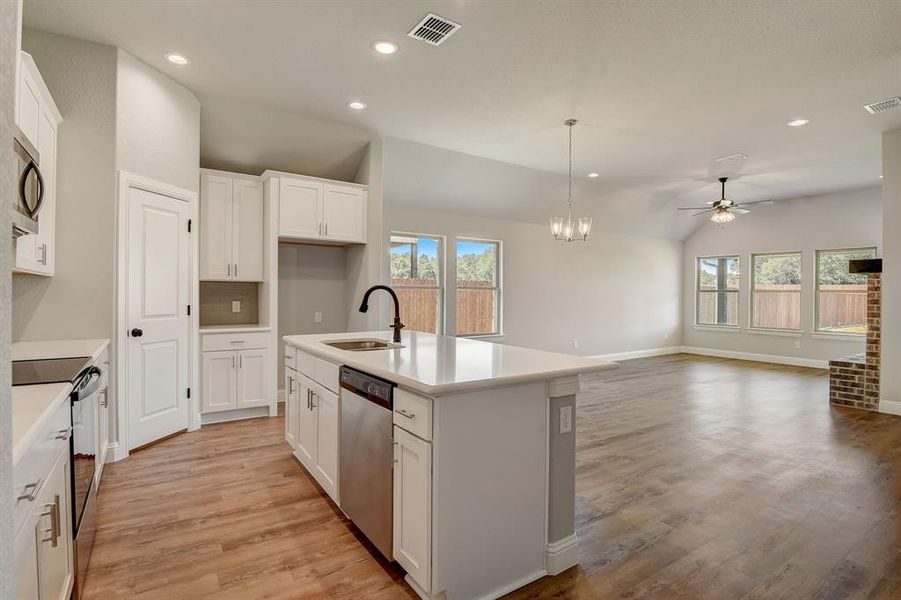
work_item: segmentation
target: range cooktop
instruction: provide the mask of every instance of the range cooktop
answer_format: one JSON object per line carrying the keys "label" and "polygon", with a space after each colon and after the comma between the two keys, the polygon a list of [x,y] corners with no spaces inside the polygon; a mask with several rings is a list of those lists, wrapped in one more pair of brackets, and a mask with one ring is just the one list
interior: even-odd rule
{"label": "range cooktop", "polygon": [[77,357],[70,358],[12,361],[12,386],[73,382],[84,369],[90,365],[91,357]]}

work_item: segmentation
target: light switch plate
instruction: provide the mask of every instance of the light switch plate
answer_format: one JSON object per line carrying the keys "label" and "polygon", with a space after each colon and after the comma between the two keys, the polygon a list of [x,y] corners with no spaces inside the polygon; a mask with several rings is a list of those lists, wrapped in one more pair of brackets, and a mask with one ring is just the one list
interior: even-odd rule
{"label": "light switch plate", "polygon": [[314,315],[314,322],[317,323],[321,323],[322,321],[322,312],[315,312]]}
{"label": "light switch plate", "polygon": [[572,406],[564,406],[560,408],[560,434],[568,433],[572,431]]}
{"label": "light switch plate", "polygon": [[232,302],[232,312],[235,313],[239,313],[241,310],[241,302],[237,300],[233,301]]}

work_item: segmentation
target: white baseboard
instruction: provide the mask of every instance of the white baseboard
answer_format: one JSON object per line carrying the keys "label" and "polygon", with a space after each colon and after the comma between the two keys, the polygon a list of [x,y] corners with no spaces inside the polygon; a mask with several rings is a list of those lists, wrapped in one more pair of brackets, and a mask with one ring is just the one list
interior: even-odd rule
{"label": "white baseboard", "polygon": [[878,407],[880,413],[884,413],[901,416],[901,401],[887,400],[880,400]]}
{"label": "white baseboard", "polygon": [[812,359],[807,358],[762,354],[758,354],[726,350],[683,346],[679,351],[685,353],[706,356],[735,359],[740,360],[805,367],[823,369],[828,369],[829,365],[827,360]]}
{"label": "white baseboard", "polygon": [[556,575],[577,564],[578,564],[578,548],[577,535],[574,533],[564,538],[547,544],[546,551],[546,570],[549,575]]}
{"label": "white baseboard", "polygon": [[107,446],[107,456],[108,458],[107,463],[120,461],[128,456],[127,450],[117,442],[110,442]]}
{"label": "white baseboard", "polygon": [[201,414],[202,425],[207,425],[217,423],[261,417],[269,416],[269,406],[261,406],[257,407]]}
{"label": "white baseboard", "polygon": [[617,361],[648,357],[660,356],[678,353],[682,351],[682,346],[674,346],[632,351],[588,356],[588,358],[611,361]]}

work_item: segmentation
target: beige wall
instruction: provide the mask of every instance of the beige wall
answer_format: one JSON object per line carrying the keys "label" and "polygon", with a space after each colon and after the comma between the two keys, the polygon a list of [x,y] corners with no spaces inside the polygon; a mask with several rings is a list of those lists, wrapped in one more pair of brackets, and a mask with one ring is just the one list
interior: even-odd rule
{"label": "beige wall", "polygon": [[[761,206],[722,227],[707,220],[684,244],[683,283],[683,301],[684,345],[726,351],[791,357],[802,359],[822,360],[864,351],[864,340],[818,339],[810,335],[814,328],[814,304],[815,250],[824,249],[882,246],[881,189],[876,187],[782,201],[768,206]],[[750,307],[750,254],[755,253],[801,251],[803,255],[802,274],[802,338],[753,334],[747,331]],[[700,256],[736,255],[740,256],[741,280],[739,298],[739,322],[741,333],[695,329],[695,259]],[[801,343],[801,349],[795,349],[795,341]]]}
{"label": "beige wall", "polygon": [[[446,297],[450,303],[455,297],[454,276],[455,262],[451,244],[455,236],[497,239],[503,241],[503,339],[491,338],[508,344],[581,355],[610,354],[681,345],[681,274],[681,243],[658,239],[608,234],[593,235],[588,242],[569,244],[552,241],[548,226],[416,209],[387,203],[384,230],[445,235],[448,241]],[[455,331],[454,311],[447,310],[446,331]],[[573,349],[572,342],[578,340],[579,348]],[[382,263],[387,265],[387,252]]]}
{"label": "beige wall", "polygon": [[883,333],[881,399],[881,408],[901,414],[901,330],[901,128],[883,134],[883,193],[882,200],[883,218],[882,223],[884,268],[883,275]]}
{"label": "beige wall", "polygon": [[55,247],[56,273],[53,277],[15,276],[13,282],[13,340],[34,340],[112,337],[115,263],[116,135],[116,48],[34,30],[26,30],[23,35],[23,48],[31,53],[64,119],[58,130],[58,168]]}

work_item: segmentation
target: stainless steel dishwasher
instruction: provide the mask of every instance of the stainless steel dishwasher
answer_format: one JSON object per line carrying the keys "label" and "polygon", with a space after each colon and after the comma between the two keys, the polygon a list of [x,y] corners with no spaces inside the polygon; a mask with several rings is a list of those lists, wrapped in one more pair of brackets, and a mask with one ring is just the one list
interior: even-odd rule
{"label": "stainless steel dishwasher", "polygon": [[392,560],[393,510],[393,392],[394,384],[368,374],[343,366],[340,371],[341,397],[339,483],[341,509],[387,559]]}

